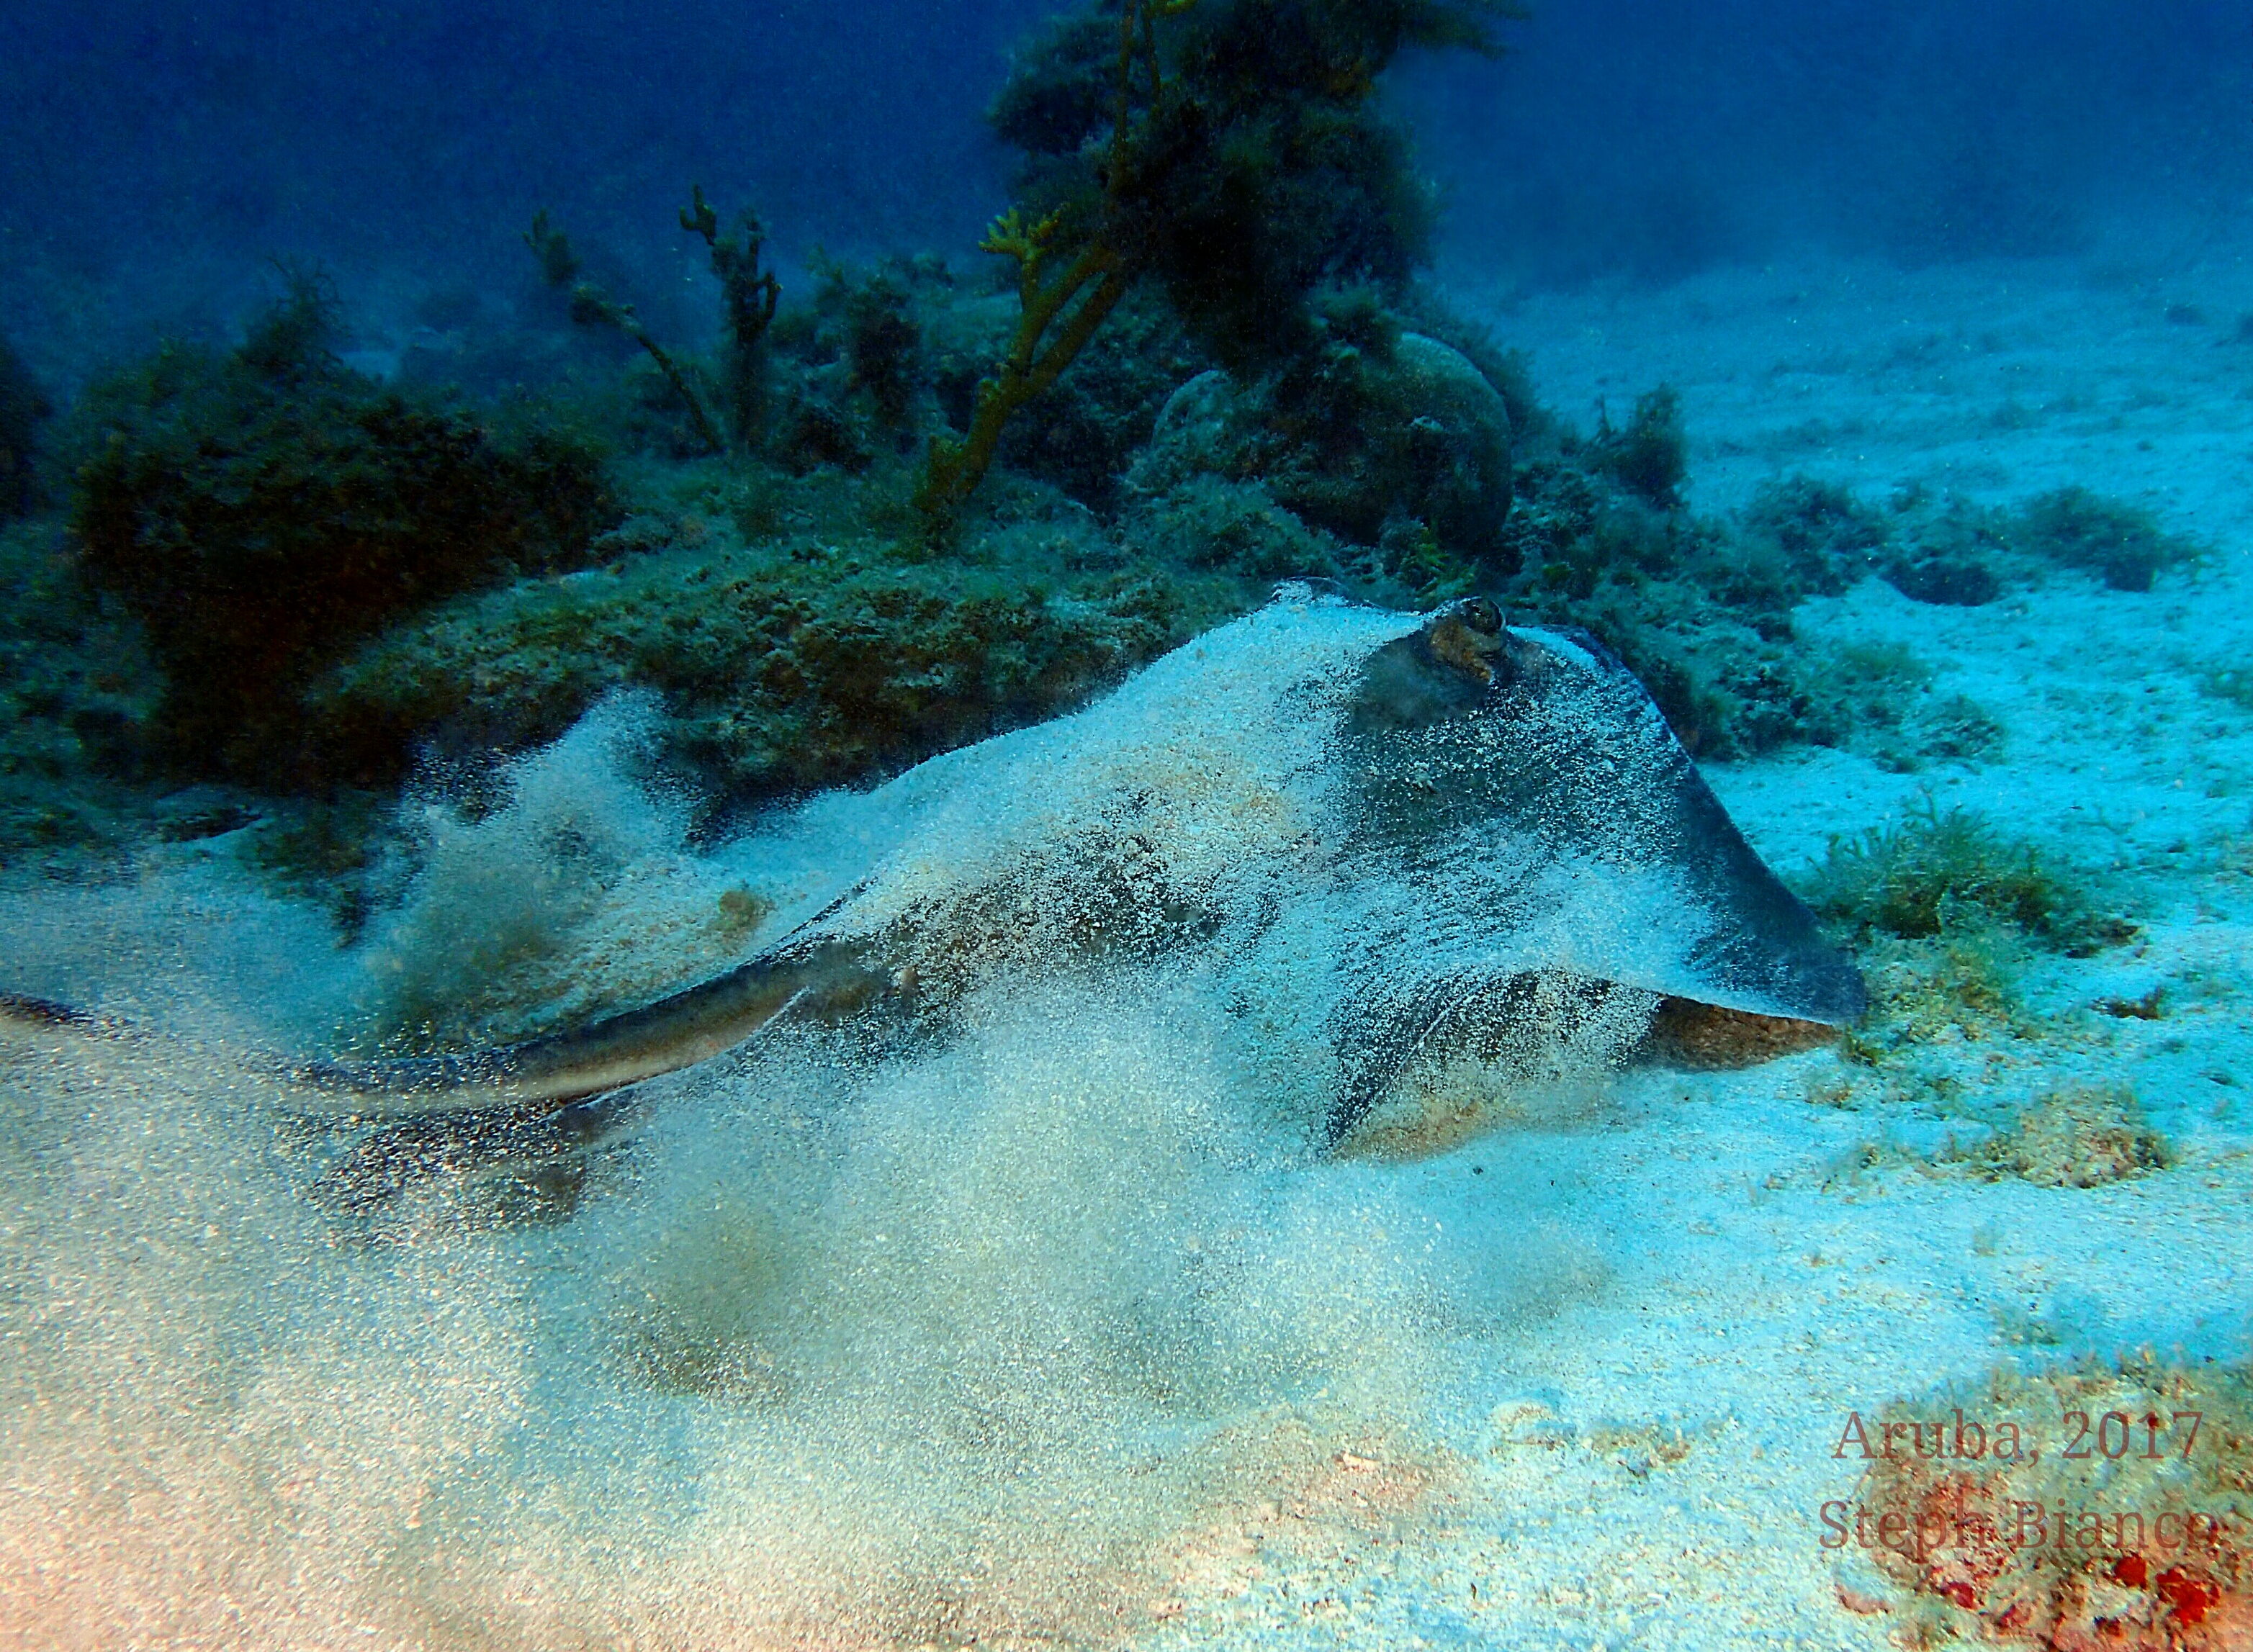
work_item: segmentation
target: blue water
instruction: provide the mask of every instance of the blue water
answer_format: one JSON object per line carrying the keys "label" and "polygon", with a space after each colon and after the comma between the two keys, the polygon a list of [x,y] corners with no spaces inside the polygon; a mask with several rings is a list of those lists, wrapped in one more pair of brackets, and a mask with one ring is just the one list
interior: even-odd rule
{"label": "blue water", "polygon": [[[289,0],[182,6],[92,1],[0,8],[0,311],[24,351],[76,376],[87,308],[114,324],[224,326],[276,256],[327,260],[359,287],[520,282],[520,229],[537,206],[652,273],[683,257],[670,214],[691,179],[722,199],[755,201],[786,257],[966,245],[1001,199],[1007,160],[980,121],[1013,39],[1049,9],[1038,3],[666,4],[336,3]],[[1397,91],[1451,204],[1446,252],[1462,262],[1552,282],[1613,274],[1662,277],[1810,240],[1915,260],[2069,249],[2127,219],[2189,234],[2239,218],[2253,183],[2253,14],[2227,0],[2002,0],[1993,4],[1551,0],[1509,33],[1520,49],[1505,61],[1406,65]]]}

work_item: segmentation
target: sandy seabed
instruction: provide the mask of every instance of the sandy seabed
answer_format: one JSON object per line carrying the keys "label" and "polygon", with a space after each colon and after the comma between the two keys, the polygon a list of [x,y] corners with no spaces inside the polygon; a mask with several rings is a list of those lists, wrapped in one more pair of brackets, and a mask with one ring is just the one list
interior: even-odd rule
{"label": "sandy seabed", "polygon": [[[2244,1358],[2253,1264],[2246,925],[2253,919],[2253,709],[2204,687],[2248,658],[2253,620],[2253,263],[2215,258],[2160,275],[2084,261],[1901,271],[1831,262],[1716,272],[1665,290],[1459,298],[1530,355],[1543,394],[1574,416],[1671,382],[1692,436],[1693,504],[1725,512],[1787,472],[1845,483],[1873,501],[1910,484],[2003,505],[2071,483],[2146,506],[2208,554],[2139,595],[2067,575],[1973,610],[1918,605],[1874,579],[1794,615],[1810,642],[1901,644],[2005,729],[1998,756],[1895,774],[1850,752],[1803,749],[1708,773],[1754,846],[1788,871],[1930,800],[1977,810],[2067,863],[2105,873],[2142,930],[2127,946],[2026,963],[2025,1028],[2004,1041],[1940,1042],[1883,1096],[1827,1050],[1727,1075],[1637,1074],[1416,1164],[1326,1164],[1277,1147],[1259,1119],[1256,1034],[1178,981],[1034,985],[973,1007],[960,1042],[936,1059],[848,1061],[817,1040],[661,1082],[560,1223],[465,1221],[462,1197],[407,1198],[372,1230],[305,1195],[316,1145],[274,1125],[248,1050],[318,1040],[357,982],[324,928],[183,847],[106,888],[16,889],[0,911],[21,983],[168,1034],[97,1041],[11,1029],[0,1059],[0,1644],[35,1646],[668,1647],[1132,1643],[1154,1647],[1872,1648],[1895,1644],[1903,1604],[1861,1555],[1824,1546],[1823,1505],[1855,1497],[1863,1466],[1839,1454],[1850,1418],[1986,1376],[2146,1349],[2184,1361]],[[2131,1088],[2173,1157],[2153,1174],[2084,1188],[1941,1173],[1946,1141],[2016,1103],[2078,1086]],[[638,905],[657,924],[738,875],[639,823]],[[2161,989],[2156,1019],[2098,1014]]]}

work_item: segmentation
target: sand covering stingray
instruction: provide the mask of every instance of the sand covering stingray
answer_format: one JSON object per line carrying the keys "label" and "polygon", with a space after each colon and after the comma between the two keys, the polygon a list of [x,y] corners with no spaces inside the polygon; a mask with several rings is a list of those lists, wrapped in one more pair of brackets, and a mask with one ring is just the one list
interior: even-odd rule
{"label": "sand covering stingray", "polygon": [[466,1056],[316,1065],[302,1072],[350,1112],[417,1112],[558,1105],[715,1056],[782,1020],[901,1016],[938,1031],[965,993],[1010,977],[1149,965],[1204,974],[1235,1012],[1259,1019],[1275,1102],[1335,1146],[1358,1139],[1435,1146],[1472,1119],[1433,1084],[1450,1062],[1469,1059],[1517,1080],[1649,1053],[1695,1062],[1755,1057],[1803,1043],[1861,1013],[1861,980],[1737,832],[1633,676],[1585,635],[1506,627],[1493,603],[1476,598],[1424,617],[1387,612],[1294,582],[1261,610],[1167,656],[1090,710],[929,761],[878,791],[858,841],[830,845],[831,875],[778,941],[725,976],[580,1030]]}

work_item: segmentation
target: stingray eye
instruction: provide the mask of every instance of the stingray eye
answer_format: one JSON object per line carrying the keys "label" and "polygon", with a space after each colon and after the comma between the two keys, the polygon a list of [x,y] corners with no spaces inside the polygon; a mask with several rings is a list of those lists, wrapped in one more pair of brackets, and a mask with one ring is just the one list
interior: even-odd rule
{"label": "stingray eye", "polygon": [[1421,634],[1431,661],[1482,691],[1497,680],[1497,666],[1506,667],[1507,639],[1499,607],[1489,598],[1472,598],[1448,605],[1435,613]]}

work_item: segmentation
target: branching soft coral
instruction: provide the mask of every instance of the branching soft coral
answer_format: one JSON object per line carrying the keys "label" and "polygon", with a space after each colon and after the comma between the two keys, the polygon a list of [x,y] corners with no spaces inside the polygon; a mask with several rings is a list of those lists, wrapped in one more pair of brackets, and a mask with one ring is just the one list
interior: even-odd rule
{"label": "branching soft coral", "polygon": [[[1013,207],[994,220],[980,249],[1016,261],[1021,321],[998,372],[981,384],[969,435],[962,443],[943,436],[933,440],[917,502],[927,517],[941,521],[974,490],[993,460],[1008,420],[1017,409],[1050,387],[1081,351],[1132,285],[1136,271],[1120,244],[1121,203],[1166,102],[1166,87],[1155,43],[1155,22],[1189,10],[1196,0],[1126,0],[1118,24],[1110,136],[1101,196],[1090,212],[1078,247],[1057,275],[1048,273],[1071,211],[1062,206],[1031,220],[1022,207]],[[1145,101],[1139,120],[1133,111],[1138,88]]]}
{"label": "branching soft coral", "polygon": [[583,326],[609,326],[623,333],[650,355],[688,413],[701,439],[713,453],[724,452],[726,446],[679,364],[641,325],[631,303],[620,303],[594,282],[581,278],[581,265],[564,233],[542,209],[524,237],[549,286],[569,289],[571,319]]}
{"label": "branching soft coral", "polygon": [[730,411],[738,440],[747,444],[756,441],[764,419],[764,338],[777,311],[782,288],[775,274],[758,266],[764,240],[764,227],[755,212],[743,213],[736,235],[722,236],[717,214],[706,200],[700,186],[692,186],[692,206],[679,214],[682,229],[701,236],[709,250],[712,268],[722,287],[727,346],[727,372]]}
{"label": "branching soft coral", "polygon": [[1013,208],[991,227],[980,249],[1015,259],[1019,267],[1020,324],[996,374],[981,382],[970,433],[961,443],[945,436],[933,438],[917,503],[928,516],[942,519],[971,493],[989,468],[1008,418],[1020,408],[1049,388],[1082,350],[1133,282],[1132,271],[1116,247],[1099,235],[1079,251],[1060,274],[1050,278],[1044,272],[1059,219],[1055,213],[1029,227]]}

